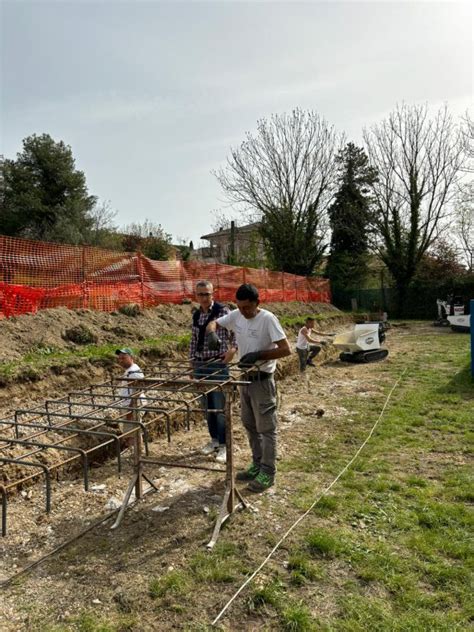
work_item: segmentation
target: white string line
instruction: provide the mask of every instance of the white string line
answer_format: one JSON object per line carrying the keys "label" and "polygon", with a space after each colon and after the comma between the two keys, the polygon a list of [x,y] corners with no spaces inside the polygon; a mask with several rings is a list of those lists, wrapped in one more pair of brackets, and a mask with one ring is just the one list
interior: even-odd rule
{"label": "white string line", "polygon": [[393,392],[400,382],[407,370],[406,367],[393,386],[388,395],[379,416],[375,422],[366,438],[354,455],[339,473],[336,477],[320,494],[304,514],[301,515],[285,533],[258,567],[244,582],[225,605],[217,616],[212,622],[213,627],[218,622],[226,611],[237,597],[244,589],[257,575],[271,558],[283,542],[296,527],[312,510],[315,506],[330,490],[353,463],[370,439],[373,434],[383,415]]}

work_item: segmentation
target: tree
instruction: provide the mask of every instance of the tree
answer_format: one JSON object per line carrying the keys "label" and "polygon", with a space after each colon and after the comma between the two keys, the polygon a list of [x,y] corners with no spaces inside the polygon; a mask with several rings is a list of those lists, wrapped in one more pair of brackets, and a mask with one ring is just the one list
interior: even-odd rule
{"label": "tree", "polygon": [[453,280],[466,274],[465,268],[460,264],[455,247],[445,239],[439,238],[435,243],[423,256],[418,267],[414,279],[418,284],[422,283],[423,285],[438,284],[445,282],[453,282]]}
{"label": "tree", "polygon": [[454,236],[462,256],[463,261],[468,271],[472,273],[474,270],[474,184],[472,181],[461,185],[458,197],[456,201],[454,231]]}
{"label": "tree", "polygon": [[338,154],[337,161],[339,165],[339,187],[334,201],[329,210],[329,219],[332,232],[331,239],[330,254],[326,273],[334,287],[347,288],[358,287],[367,274],[368,236],[371,220],[371,208],[370,187],[375,183],[377,176],[376,170],[369,165],[368,157],[362,148],[357,147],[351,142]]}
{"label": "tree", "polygon": [[157,224],[146,218],[143,223],[132,223],[124,227],[122,242],[123,248],[127,251],[136,251],[140,250],[146,257],[156,260],[166,260],[170,258],[173,250],[171,243],[171,236],[165,232],[160,224]]}
{"label": "tree", "polygon": [[465,154],[467,159],[465,169],[465,171],[470,172],[474,172],[474,122],[471,118],[468,111],[463,118],[463,126],[462,133],[463,131],[464,148]]}
{"label": "tree", "polygon": [[226,167],[215,173],[229,201],[252,215],[252,221],[260,221],[260,232],[265,244],[271,268],[308,276],[321,260],[326,247],[327,226],[327,209],[333,195],[336,173],[336,155],[341,143],[332,127],[315,112],[296,109],[291,114],[273,115],[269,120],[263,119],[258,121],[256,135],[247,133],[245,141],[237,149],[232,149]]}
{"label": "tree", "polygon": [[33,135],[23,140],[23,151],[17,154],[17,160],[5,160],[3,164],[3,186],[0,219],[0,232],[6,235],[71,243],[83,243],[92,225],[90,213],[97,198],[88,194],[84,173],[76,169],[71,148],[61,141],[56,142],[47,133],[40,136]]}
{"label": "tree", "polygon": [[379,177],[372,187],[375,199],[374,226],[377,232],[376,245],[383,261],[391,273],[396,283],[399,315],[404,303],[407,290],[413,279],[422,257],[446,227],[461,168],[464,160],[462,130],[453,121],[446,107],[440,109],[433,118],[429,119],[427,107],[401,105],[383,123],[363,131],[370,162],[377,169]]}
{"label": "tree", "polygon": [[178,243],[174,245],[174,246],[180,254],[181,261],[189,261],[194,248],[192,241],[188,242],[185,238],[178,238],[177,241]]}
{"label": "tree", "polygon": [[114,222],[117,214],[116,210],[112,208],[110,201],[96,201],[96,202],[90,213],[91,224],[86,237],[86,244],[109,249],[118,250],[122,250],[122,238],[117,231],[117,227]]}

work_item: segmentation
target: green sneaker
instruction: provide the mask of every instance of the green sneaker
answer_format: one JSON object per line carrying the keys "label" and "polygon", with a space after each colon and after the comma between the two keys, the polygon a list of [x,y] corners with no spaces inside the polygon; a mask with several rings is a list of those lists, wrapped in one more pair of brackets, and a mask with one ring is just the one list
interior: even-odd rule
{"label": "green sneaker", "polygon": [[260,471],[259,466],[252,463],[247,469],[242,471],[238,472],[236,476],[236,480],[245,481],[251,481],[255,479],[258,475]]}
{"label": "green sneaker", "polygon": [[274,476],[271,476],[260,471],[257,476],[251,481],[247,487],[248,490],[252,492],[258,493],[262,492],[266,490],[274,484]]}

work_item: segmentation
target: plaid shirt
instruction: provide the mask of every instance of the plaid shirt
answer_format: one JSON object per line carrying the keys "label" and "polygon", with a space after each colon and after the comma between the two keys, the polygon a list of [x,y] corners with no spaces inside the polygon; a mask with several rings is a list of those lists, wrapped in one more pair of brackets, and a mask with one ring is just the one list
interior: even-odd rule
{"label": "plaid shirt", "polygon": [[[207,339],[205,335],[204,339],[203,348],[199,353],[197,349],[199,332],[199,328],[193,324],[192,329],[189,356],[190,360],[208,360],[212,358],[220,358],[231,348],[237,347],[233,332],[230,332],[224,328],[218,327],[216,332],[220,340],[221,344],[219,351],[209,350],[207,346]],[[209,314],[204,312],[199,307],[200,313],[198,324],[203,325],[208,318]],[[228,307],[223,307],[218,313],[217,318],[227,315],[230,311]]]}

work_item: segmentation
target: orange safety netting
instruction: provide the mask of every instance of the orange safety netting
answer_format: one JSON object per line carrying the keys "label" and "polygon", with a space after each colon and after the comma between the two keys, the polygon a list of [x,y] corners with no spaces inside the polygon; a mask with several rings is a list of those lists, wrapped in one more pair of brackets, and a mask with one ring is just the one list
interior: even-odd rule
{"label": "orange safety netting", "polygon": [[331,302],[329,283],[326,279],[305,277],[260,269],[244,268],[215,263],[205,263],[197,261],[156,261],[148,259],[140,253],[127,253],[104,250],[88,246],[72,246],[26,240],[0,236],[0,316],[9,317],[53,307],[84,308],[107,311],[113,311],[126,304],[135,303],[147,308],[162,303],[180,303],[185,299],[193,299],[195,283],[201,279],[209,280],[214,284],[216,299],[224,301],[234,300],[236,288],[243,283],[252,283],[258,287],[262,302],[295,301]]}

